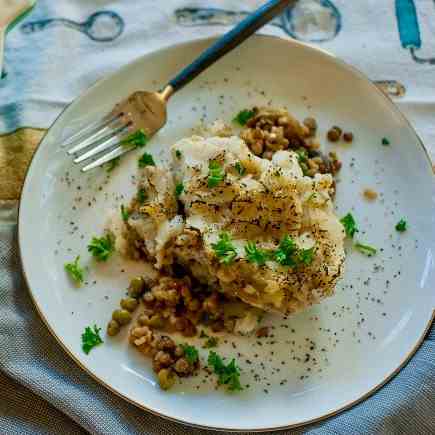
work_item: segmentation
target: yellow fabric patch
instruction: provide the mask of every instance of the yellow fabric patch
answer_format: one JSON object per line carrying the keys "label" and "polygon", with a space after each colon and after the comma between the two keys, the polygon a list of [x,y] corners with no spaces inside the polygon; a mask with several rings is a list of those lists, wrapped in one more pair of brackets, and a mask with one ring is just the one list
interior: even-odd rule
{"label": "yellow fabric patch", "polygon": [[17,200],[19,199],[23,183],[26,172],[34,152],[41,140],[46,130],[42,129],[22,128],[11,133],[0,136],[0,200]]}

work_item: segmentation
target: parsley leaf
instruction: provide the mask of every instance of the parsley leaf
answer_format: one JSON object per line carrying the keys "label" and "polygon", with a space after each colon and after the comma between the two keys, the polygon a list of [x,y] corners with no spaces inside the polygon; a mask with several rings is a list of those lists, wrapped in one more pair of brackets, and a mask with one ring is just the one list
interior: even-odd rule
{"label": "parsley leaf", "polygon": [[403,232],[407,230],[407,222],[403,218],[396,224],[395,229],[399,232]]}
{"label": "parsley leaf", "polygon": [[311,264],[313,262],[314,254],[314,247],[307,249],[301,249],[298,253],[298,262],[307,266]]}
{"label": "parsley leaf", "polygon": [[140,188],[137,193],[137,197],[136,195],[137,200],[140,204],[144,204],[147,198],[146,191],[144,188]]}
{"label": "parsley leaf", "polygon": [[307,164],[303,162],[299,162],[299,165],[301,169],[304,176],[307,176],[309,172],[308,173],[309,169]]}
{"label": "parsley leaf", "polygon": [[231,238],[229,234],[224,232],[219,235],[219,239],[217,243],[212,244],[212,248],[214,249],[216,255],[220,260],[221,263],[228,264],[232,263],[236,257],[237,253],[234,247],[231,242]]}
{"label": "parsley leaf", "polygon": [[175,189],[175,195],[177,198],[182,194],[184,190],[184,186],[182,182],[180,182],[176,184]]}
{"label": "parsley leaf", "polygon": [[93,237],[88,247],[88,251],[95,257],[97,261],[106,261],[111,256],[115,249],[113,237],[109,232],[104,238],[104,236],[100,238]]}
{"label": "parsley leaf", "polygon": [[217,162],[212,160],[209,163],[208,187],[211,188],[216,187],[222,181],[223,181],[225,174],[221,165]]}
{"label": "parsley leaf", "polygon": [[243,176],[245,174],[246,170],[246,169],[240,162],[236,162],[235,167],[236,171],[238,172],[240,176]]}
{"label": "parsley leaf", "polygon": [[303,148],[299,148],[299,149],[294,152],[296,152],[299,163],[307,163],[308,159],[308,155],[306,150]]}
{"label": "parsley leaf", "polygon": [[390,140],[389,142],[388,138],[384,137],[383,139],[382,137],[382,145],[386,146],[390,145]]}
{"label": "parsley leaf", "polygon": [[176,157],[179,159],[182,157],[182,153],[181,151],[177,149],[175,152]]}
{"label": "parsley leaf", "polygon": [[314,247],[307,249],[299,249],[293,239],[288,235],[284,236],[279,245],[277,250],[273,253],[275,261],[276,261],[282,265],[287,266],[294,267],[302,265],[308,266],[313,262],[315,250]]}
{"label": "parsley leaf", "polygon": [[377,253],[377,249],[372,247],[368,245],[365,245],[359,242],[358,242],[354,244],[354,246],[355,248],[362,253],[370,257],[376,254]]}
{"label": "parsley leaf", "polygon": [[256,263],[259,265],[264,265],[266,261],[267,261],[269,257],[269,253],[265,250],[257,248],[256,244],[253,242],[249,242],[244,246],[247,261],[251,263]]}
{"label": "parsley leaf", "polygon": [[186,359],[190,364],[194,364],[199,358],[198,350],[193,346],[186,344],[182,344],[181,346],[184,351],[184,355]]}
{"label": "parsley leaf", "polygon": [[123,204],[122,204],[120,208],[121,212],[122,221],[127,222],[130,215],[130,214]]}
{"label": "parsley leaf", "polygon": [[152,155],[148,153],[145,152],[138,160],[138,166],[142,168],[146,166],[155,166],[155,163]]}
{"label": "parsley leaf", "polygon": [[95,325],[94,325],[93,329],[90,327],[86,327],[84,332],[81,336],[82,342],[82,347],[83,351],[87,354],[89,354],[90,350],[96,346],[103,343],[103,341],[98,333],[102,330]]}
{"label": "parsley leaf", "polygon": [[64,266],[66,271],[73,280],[78,284],[79,284],[83,283],[84,279],[84,272],[83,268],[79,265],[80,256],[77,256],[74,261],[75,262],[67,263]]}
{"label": "parsley leaf", "polygon": [[255,112],[251,110],[243,109],[245,110],[242,110],[237,114],[233,120],[235,122],[241,125],[242,126],[246,125],[247,121],[255,115]]}
{"label": "parsley leaf", "polygon": [[350,213],[349,213],[343,217],[340,221],[344,227],[346,235],[351,238],[353,238],[354,234],[359,231],[357,227],[356,222],[352,214]]}
{"label": "parsley leaf", "polygon": [[145,133],[143,129],[141,129],[134,132],[132,133],[123,140],[120,143],[124,145],[133,145],[136,147],[141,147],[145,146],[148,142],[149,138]]}
{"label": "parsley leaf", "polygon": [[109,173],[113,171],[118,165],[119,165],[121,157],[119,156],[115,158],[106,163],[106,171]]}
{"label": "parsley leaf", "polygon": [[214,371],[218,376],[218,385],[226,385],[229,391],[239,391],[243,389],[240,383],[240,369],[236,364],[235,359],[232,359],[231,362],[226,365],[223,361],[221,357],[215,352],[211,351],[208,357],[208,365],[212,367]]}
{"label": "parsley leaf", "polygon": [[291,266],[296,266],[296,261],[293,255],[297,253],[297,247],[294,241],[290,236],[286,235],[281,241],[278,248],[275,252],[275,260],[282,265]]}
{"label": "parsley leaf", "polygon": [[216,347],[218,346],[218,339],[219,338],[211,336],[213,337],[209,337],[205,342],[203,346],[203,348],[207,348],[205,349]]}

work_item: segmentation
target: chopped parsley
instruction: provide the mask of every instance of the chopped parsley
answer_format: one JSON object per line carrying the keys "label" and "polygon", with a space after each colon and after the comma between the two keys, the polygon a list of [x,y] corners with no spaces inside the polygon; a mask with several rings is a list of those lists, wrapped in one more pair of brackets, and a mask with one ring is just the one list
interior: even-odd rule
{"label": "chopped parsley", "polygon": [[317,194],[315,193],[317,192],[312,192],[308,198],[307,201],[308,202],[313,200],[316,199]]}
{"label": "chopped parsley", "polygon": [[252,118],[255,114],[255,112],[251,110],[243,109],[245,110],[242,110],[237,114],[233,120],[235,122],[241,125],[242,126],[246,125],[247,121]]}
{"label": "chopped parsley", "polygon": [[99,238],[93,237],[88,247],[88,251],[94,256],[97,261],[106,261],[111,256],[114,251],[114,243],[113,236],[109,233],[104,237]]}
{"label": "chopped parsley", "polygon": [[219,342],[217,337],[213,337],[213,336],[207,339],[202,347],[206,349],[217,347]]}
{"label": "chopped parsley", "polygon": [[309,172],[308,166],[307,164],[303,162],[299,162],[299,165],[301,169],[304,176],[307,176]]}
{"label": "chopped parsley", "polygon": [[184,190],[184,186],[183,183],[180,182],[176,184],[175,189],[175,195],[177,198],[182,194]]}
{"label": "chopped parsley", "polygon": [[122,220],[125,222],[127,222],[130,215],[130,214],[123,204],[120,207]]}
{"label": "chopped parsley", "polygon": [[113,171],[118,165],[119,165],[121,157],[119,156],[115,158],[106,163],[106,171],[109,173]]}
{"label": "chopped parsley", "polygon": [[284,236],[279,245],[277,250],[274,253],[274,259],[280,264],[286,266],[294,267],[298,266],[303,265],[307,266],[311,264],[314,258],[314,247],[307,249],[302,249],[298,248],[295,242],[289,235]]}
{"label": "chopped parsley", "polygon": [[216,255],[219,259],[221,263],[228,264],[232,263],[236,257],[237,253],[234,247],[231,242],[231,238],[229,234],[224,232],[219,235],[219,239],[217,243],[212,244],[212,247]]}
{"label": "chopped parsley", "polygon": [[356,242],[354,245],[355,248],[362,253],[370,257],[376,254],[377,253],[377,249],[368,245],[365,245],[359,242]]}
{"label": "chopped parsley", "polygon": [[387,139],[389,138],[383,137],[381,142],[382,144],[382,145],[386,146],[390,145],[390,141]]}
{"label": "chopped parsley", "polygon": [[209,166],[208,187],[211,188],[215,187],[220,184],[223,180],[225,175],[224,171],[221,165],[217,162],[213,160],[209,162]]}
{"label": "chopped parsley", "polygon": [[343,217],[340,221],[344,227],[346,235],[352,239],[355,234],[355,233],[359,231],[357,227],[356,222],[352,214],[350,213],[349,213]]}
{"label": "chopped parsley", "polygon": [[177,149],[175,152],[176,157],[179,159],[182,157],[182,153],[181,151]]}
{"label": "chopped parsley", "polygon": [[78,284],[79,284],[83,283],[84,279],[84,269],[79,265],[80,257],[81,256],[77,256],[74,261],[70,263],[66,263],[64,266],[66,271],[73,280]]}
{"label": "chopped parsley", "polygon": [[256,263],[259,265],[264,265],[265,263],[269,258],[269,252],[263,249],[257,248],[256,244],[253,242],[249,242],[244,246],[247,261],[251,263]]}
{"label": "chopped parsley", "polygon": [[140,204],[144,204],[146,200],[147,196],[146,194],[146,190],[144,188],[140,188],[137,193],[136,199]]}
{"label": "chopped parsley", "polygon": [[299,250],[298,255],[298,262],[301,264],[305,265],[309,265],[313,262],[314,254],[314,247],[311,247],[313,248]]}
{"label": "chopped parsley", "polygon": [[308,155],[306,150],[303,148],[299,148],[296,152],[299,163],[307,163],[308,159]]}
{"label": "chopped parsley", "polygon": [[397,224],[396,223],[395,229],[399,232],[403,232],[407,230],[407,222],[402,217],[402,220],[401,218]]}
{"label": "chopped parsley", "polygon": [[184,352],[185,359],[191,364],[193,364],[198,361],[199,357],[198,350],[193,346],[186,344],[182,344],[181,346]]}
{"label": "chopped parsley", "polygon": [[153,158],[151,154],[145,152],[138,160],[138,166],[142,168],[148,166],[155,166],[155,163]]}
{"label": "chopped parsley", "polygon": [[215,352],[211,351],[208,357],[208,364],[214,371],[218,376],[218,385],[226,385],[229,391],[239,391],[243,389],[240,383],[240,369],[236,364],[235,359],[232,359],[230,363],[225,364],[222,358]]}
{"label": "chopped parsley", "polygon": [[281,241],[278,248],[275,252],[274,256],[276,261],[282,265],[291,266],[296,266],[297,262],[296,261],[295,255],[297,252],[297,246],[293,239],[290,236],[286,235]]}
{"label": "chopped parsley", "polygon": [[93,330],[90,326],[86,327],[84,332],[81,336],[82,342],[82,348],[85,353],[85,354],[89,354],[90,350],[94,348],[96,346],[103,343],[103,341],[100,336],[99,332],[101,331],[101,328],[98,328],[95,324],[93,328]]}
{"label": "chopped parsley", "polygon": [[141,147],[145,146],[148,142],[149,138],[145,133],[143,129],[141,129],[134,132],[132,133],[120,142],[121,144],[126,145],[132,145],[136,147]]}
{"label": "chopped parsley", "polygon": [[235,167],[236,170],[240,176],[243,176],[245,174],[246,170],[246,169],[240,162],[236,162]]}

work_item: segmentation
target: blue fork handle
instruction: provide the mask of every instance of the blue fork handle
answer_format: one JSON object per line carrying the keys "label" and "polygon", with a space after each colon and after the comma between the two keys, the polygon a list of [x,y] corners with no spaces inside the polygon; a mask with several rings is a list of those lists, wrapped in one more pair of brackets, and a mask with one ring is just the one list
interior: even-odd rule
{"label": "blue fork handle", "polygon": [[208,48],[196,59],[189,65],[182,70],[176,77],[169,81],[169,85],[173,88],[173,92],[177,91],[187,84],[212,64],[244,41],[250,36],[284,10],[289,4],[294,2],[294,0],[270,0],[244,19],[231,30],[225,34],[212,45]]}

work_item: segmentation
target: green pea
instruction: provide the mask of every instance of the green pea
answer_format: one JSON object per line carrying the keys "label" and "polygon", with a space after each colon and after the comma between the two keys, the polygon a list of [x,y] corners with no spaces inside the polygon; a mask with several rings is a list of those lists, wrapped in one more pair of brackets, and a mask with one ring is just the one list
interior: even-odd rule
{"label": "green pea", "polygon": [[149,326],[151,326],[158,329],[158,328],[162,328],[164,326],[164,322],[162,316],[159,314],[154,314],[156,315],[152,315],[152,316],[149,320]]}
{"label": "green pea", "polygon": [[121,299],[120,304],[121,307],[126,310],[130,312],[133,312],[137,307],[139,303],[140,302],[136,299],[132,297],[128,297]]}
{"label": "green pea", "polygon": [[112,320],[108,323],[107,328],[107,333],[109,336],[113,336],[117,335],[120,331],[120,327],[119,323],[115,320]]}
{"label": "green pea", "polygon": [[177,377],[174,372],[170,369],[164,369],[166,368],[159,370],[158,375],[157,375],[160,387],[164,390],[168,390],[169,389],[173,386],[176,381]]}
{"label": "green pea", "polygon": [[121,325],[125,325],[127,324],[131,321],[132,317],[129,311],[128,311],[124,309],[118,309],[112,312],[112,319],[119,323]]}
{"label": "green pea", "polygon": [[145,283],[143,278],[141,277],[136,277],[131,280],[128,291],[130,296],[134,298],[138,298],[144,293],[145,287]]}

